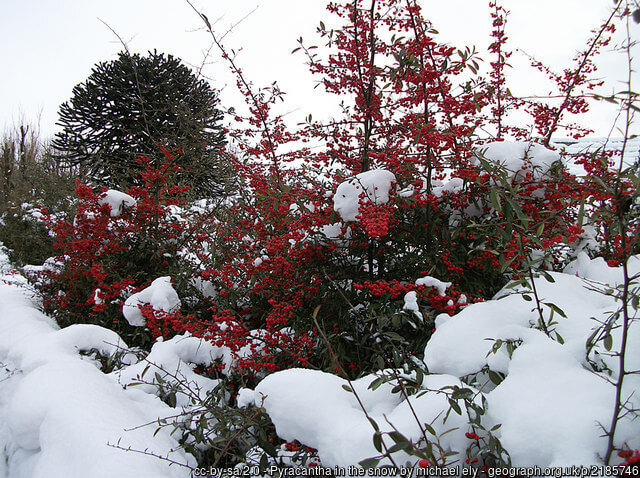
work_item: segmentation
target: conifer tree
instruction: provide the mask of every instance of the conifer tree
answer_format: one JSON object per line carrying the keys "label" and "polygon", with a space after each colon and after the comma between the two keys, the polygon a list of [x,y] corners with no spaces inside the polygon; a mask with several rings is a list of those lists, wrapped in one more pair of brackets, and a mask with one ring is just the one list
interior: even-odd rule
{"label": "conifer tree", "polygon": [[58,161],[66,166],[77,167],[85,177],[101,185],[125,189],[130,186],[136,186],[144,166],[136,159],[143,155],[157,162],[163,157],[162,147],[179,152],[176,156],[180,168],[173,179],[174,185],[188,185],[194,195],[209,195],[219,193],[228,168],[224,148],[226,143],[224,130],[220,124],[222,113],[218,108],[218,96],[208,83],[198,77],[177,58],[154,51],[145,56],[121,52],[116,60],[100,63],[95,66],[87,80],[74,88],[72,98],[60,106],[58,125],[63,126],[53,142]]}

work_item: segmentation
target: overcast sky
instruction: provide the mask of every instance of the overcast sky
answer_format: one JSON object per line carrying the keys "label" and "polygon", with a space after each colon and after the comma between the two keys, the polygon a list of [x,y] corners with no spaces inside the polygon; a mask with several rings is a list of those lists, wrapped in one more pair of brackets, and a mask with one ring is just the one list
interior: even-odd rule
{"label": "overcast sky", "polygon": [[[0,126],[4,131],[22,122],[37,123],[45,136],[55,133],[59,105],[70,98],[74,86],[86,79],[95,63],[115,58],[122,45],[110,28],[117,32],[133,51],[145,53],[151,49],[173,54],[191,65],[200,65],[209,46],[208,36],[201,30],[201,22],[184,0],[0,0],[2,15],[0,22]],[[319,22],[331,18],[325,8],[325,0],[199,0],[197,4],[221,33],[242,20],[225,38],[228,48],[243,48],[238,59],[248,78],[258,85],[267,85],[276,80],[288,94],[285,108],[292,111],[291,118],[302,118],[311,112],[317,117],[327,113],[328,104],[314,88],[313,78],[307,72],[302,55],[290,53],[301,35],[309,45],[316,41],[315,30]],[[511,46],[520,48],[555,68],[560,68],[572,58],[613,4],[610,0],[504,0],[505,7],[511,11],[508,27]],[[487,45],[490,23],[487,0],[456,0],[442,1],[424,0],[425,15],[441,33],[441,40],[460,46],[475,44],[481,49]],[[233,83],[218,52],[213,51],[203,72],[221,92],[226,107],[238,99],[233,93]],[[521,56],[513,58],[514,71],[512,85],[521,93],[547,93],[545,83],[526,67],[527,63]],[[609,54],[604,59],[599,73],[608,80],[607,91],[624,89],[617,81],[625,75],[624,57]],[[615,113],[608,104],[596,108],[589,120],[600,136],[607,134]],[[633,24],[634,34],[640,33],[640,28]]]}

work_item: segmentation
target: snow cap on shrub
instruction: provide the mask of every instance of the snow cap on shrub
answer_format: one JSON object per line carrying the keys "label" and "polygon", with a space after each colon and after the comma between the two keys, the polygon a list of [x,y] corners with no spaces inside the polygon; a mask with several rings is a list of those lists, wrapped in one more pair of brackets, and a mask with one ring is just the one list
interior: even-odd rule
{"label": "snow cap on shrub", "polygon": [[141,305],[151,305],[154,309],[168,313],[176,311],[182,305],[177,293],[171,284],[171,277],[165,276],[154,280],[150,286],[132,295],[125,301],[122,311],[125,318],[132,326],[144,326],[146,322],[139,307]]}
{"label": "snow cap on shrub", "polygon": [[[501,166],[506,170],[508,177],[512,179],[525,174],[531,172],[534,178],[539,179],[550,171],[554,163],[560,160],[560,154],[539,144],[530,142],[492,142],[486,144],[477,151],[477,155],[485,159],[490,163]],[[475,161],[478,164],[477,158]]]}
{"label": "snow cap on shrub", "polygon": [[451,287],[452,283],[450,282],[443,282],[438,279],[431,276],[426,276],[416,280],[415,283],[416,286],[423,286],[436,288],[440,296],[445,296],[447,288]]}
{"label": "snow cap on shrub", "polygon": [[339,184],[333,197],[334,209],[346,223],[355,221],[359,213],[360,199],[360,195],[364,193],[364,202],[369,201],[378,204],[383,204],[389,202],[389,194],[396,181],[395,175],[388,170],[380,169],[363,172],[358,174],[354,177]]}
{"label": "snow cap on shrub", "polygon": [[102,194],[99,200],[99,205],[108,204],[110,208],[110,217],[119,217],[122,212],[125,208],[129,208],[135,206],[137,201],[131,196],[125,193],[115,190],[110,189]]}

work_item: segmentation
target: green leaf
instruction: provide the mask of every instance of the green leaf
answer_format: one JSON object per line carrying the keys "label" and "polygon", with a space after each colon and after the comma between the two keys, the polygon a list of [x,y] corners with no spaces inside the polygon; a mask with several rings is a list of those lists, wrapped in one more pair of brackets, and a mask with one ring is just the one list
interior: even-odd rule
{"label": "green leaf", "polygon": [[505,271],[511,264],[516,258],[517,260],[517,255],[515,255],[512,257],[507,261],[502,264],[500,270],[501,273],[504,273]]}
{"label": "green leaf", "polygon": [[143,378],[149,369],[151,365],[152,364],[147,364],[143,370],[142,375],[141,373],[140,378]]}
{"label": "green leaf", "polygon": [[373,436],[373,443],[375,448],[378,452],[382,452],[382,436],[380,432],[376,432]]}
{"label": "green leaf", "polygon": [[268,459],[268,455],[265,453],[264,452],[261,456],[259,464],[260,470],[266,470],[267,467],[269,463]]}
{"label": "green leaf", "polygon": [[430,434],[433,436],[436,436],[436,433],[432,426],[426,423],[424,425],[425,430]]}
{"label": "green leaf", "polygon": [[611,335],[607,333],[607,335],[605,335],[603,339],[604,343],[604,346],[607,351],[611,351],[613,344],[613,340]]}
{"label": "green leaf", "polygon": [[451,398],[455,400],[462,399],[468,399],[472,397],[474,392],[470,389],[466,388],[460,388],[456,387],[453,392],[451,396]]}
{"label": "green leaf", "polygon": [[400,433],[396,431],[392,431],[388,433],[389,437],[396,443],[403,443],[408,442],[408,440],[405,436]]}
{"label": "green leaf", "polygon": [[377,423],[373,418],[369,417],[367,417],[372,426],[376,431],[377,432],[379,432],[379,427]]}
{"label": "green leaf", "polygon": [[359,465],[366,469],[373,468],[375,468],[378,464],[380,462],[381,458],[368,458],[359,462]]}
{"label": "green leaf", "polygon": [[[442,433],[440,436],[441,437],[445,436],[447,434],[459,429],[459,427],[455,427],[450,429],[449,429]],[[458,453],[454,452],[449,452],[444,456],[451,456]]]}
{"label": "green leaf", "polygon": [[520,209],[520,205],[511,198],[507,196],[505,199],[513,209],[518,219],[523,222],[527,222],[529,220],[528,219],[524,214],[521,208]]}
{"label": "green leaf", "polygon": [[175,392],[172,392],[168,394],[166,398],[167,403],[170,407],[175,408],[177,403],[176,394]]}
{"label": "green leaf", "polygon": [[595,330],[587,340],[586,342],[586,346],[589,350],[595,343],[595,340],[597,335],[599,334],[601,329],[599,328]]}
{"label": "green leaf", "polygon": [[388,449],[388,453],[390,454],[395,453],[401,450],[408,450],[412,448],[413,447],[411,443],[407,441],[407,442],[396,443]]}
{"label": "green leaf", "polygon": [[503,378],[497,373],[495,371],[489,370],[488,373],[490,381],[496,385],[499,385],[503,380]]}
{"label": "green leaf", "polygon": [[457,401],[450,399],[448,401],[451,408],[452,409],[459,415],[462,415],[462,411],[460,407],[457,402]]}
{"label": "green leaf", "polygon": [[342,385],[342,388],[346,391],[350,393],[353,393],[353,391],[350,386],[346,385]]}
{"label": "green leaf", "polygon": [[611,187],[605,184],[602,180],[602,179],[597,176],[593,175],[588,177],[593,180],[599,184],[603,189],[606,192],[612,193]]}
{"label": "green leaf", "polygon": [[502,210],[502,206],[499,200],[499,198],[496,189],[491,189],[490,194],[490,200],[493,207],[497,212],[501,212]]}
{"label": "green leaf", "polygon": [[556,305],[552,303],[549,303],[545,302],[544,304],[551,308],[554,312],[560,315],[561,317],[566,318],[567,318],[565,312]]}
{"label": "green leaf", "polygon": [[546,271],[542,270],[541,273],[547,281],[551,283],[555,283],[555,279]]}
{"label": "green leaf", "polygon": [[402,343],[406,342],[405,341],[403,337],[399,334],[395,332],[386,332],[385,335],[386,337]]}

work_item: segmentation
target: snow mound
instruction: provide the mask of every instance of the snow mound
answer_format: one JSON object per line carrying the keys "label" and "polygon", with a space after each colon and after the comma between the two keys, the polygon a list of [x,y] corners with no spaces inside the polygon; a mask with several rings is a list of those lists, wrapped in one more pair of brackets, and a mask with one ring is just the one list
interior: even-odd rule
{"label": "snow mound", "polygon": [[146,322],[143,316],[139,306],[144,305],[151,305],[155,310],[170,313],[174,312],[181,307],[181,303],[177,293],[171,284],[171,277],[165,276],[154,280],[150,286],[130,296],[123,305],[122,311],[125,318],[132,326],[144,326]]}
{"label": "snow mound", "polygon": [[102,194],[99,200],[99,204],[102,205],[107,204],[110,209],[110,217],[119,217],[125,208],[131,208],[135,206],[137,202],[133,197],[125,193],[115,190],[110,189]]}
{"label": "snow mound", "polygon": [[421,314],[418,303],[417,292],[415,291],[408,291],[404,297],[404,301],[403,310],[411,311],[421,320],[423,320],[422,312]]}
{"label": "snow mound", "polygon": [[155,435],[156,426],[140,426],[171,415],[175,412],[156,397],[141,392],[125,390],[110,377],[104,374],[90,361],[84,360],[77,351],[96,349],[105,355],[126,346],[114,332],[91,325],[77,325],[60,330],[54,322],[34,308],[26,289],[0,283],[0,371],[0,476],[20,477],[85,478],[139,477],[148,478],[185,478],[190,476],[188,468],[174,466],[153,456],[120,449],[147,450],[189,466],[195,466],[195,459],[179,449],[178,437],[171,437],[169,429],[162,429]]}
{"label": "snow mound", "polygon": [[[278,435],[288,441],[298,440],[306,445],[317,449],[322,464],[327,467],[356,465],[359,461],[378,455],[372,441],[374,429],[362,410],[354,394],[343,387],[350,387],[347,381],[332,374],[306,369],[290,369],[271,374],[260,382],[254,391],[242,389],[240,396],[242,405],[254,404],[265,408],[275,426]],[[444,422],[444,411],[448,408],[447,396],[439,391],[446,386],[463,386],[457,378],[447,375],[431,375],[426,377],[424,382],[425,394],[410,397],[411,404],[421,423],[430,423],[438,435],[443,435],[440,443],[444,449],[456,453],[463,453],[468,443],[465,433],[471,430],[464,417],[454,413]],[[420,429],[406,400],[398,393],[392,393],[394,382],[387,382],[375,390],[367,388],[377,376],[369,375],[352,382],[352,386],[371,418],[376,421],[381,431],[392,431],[391,424],[408,438],[417,441],[422,437]],[[393,456],[399,463],[412,459],[402,452]]]}
{"label": "snow mound", "polygon": [[353,222],[357,220],[361,200],[360,196],[363,195],[363,200],[379,204],[388,203],[390,192],[396,181],[395,175],[389,171],[381,169],[377,170],[372,170],[361,173],[350,179],[339,184],[333,197],[334,209],[337,212],[344,222]]}
{"label": "snow mound", "polygon": [[193,371],[194,365],[211,366],[217,360],[221,360],[224,365],[223,373],[228,373],[232,360],[231,351],[226,347],[218,347],[202,338],[196,338],[187,333],[173,337],[167,341],[159,341],[154,344],[151,351],[145,359],[134,365],[112,372],[112,376],[125,387],[135,383],[137,389],[152,394],[156,393],[159,385],[163,383],[169,383],[177,389],[176,398],[176,406],[187,406],[198,400],[202,402],[206,400],[208,394],[218,385],[219,381],[210,379],[198,374]]}
{"label": "snow mound", "polygon": [[8,467],[12,476],[83,478],[89,476],[93,478],[132,477],[185,477],[190,475],[177,467],[169,468],[166,463],[154,457],[112,448],[109,444],[141,451],[152,448],[155,453],[171,456],[178,461],[194,464],[194,460],[182,452],[170,453],[179,446],[167,431],[154,436],[155,426],[134,429],[165,414],[160,400],[154,402],[135,400],[120,387],[90,364],[76,359],[69,359],[49,363],[38,368],[19,381],[3,414],[7,422],[11,440],[8,450]]}
{"label": "snow mound", "polygon": [[514,179],[523,177],[526,173],[530,172],[535,179],[539,179],[543,176],[548,173],[555,163],[560,160],[560,154],[545,147],[539,144],[530,142],[491,142],[483,146],[478,153],[479,156],[484,158],[490,163],[504,167],[509,178]]}
{"label": "snow mound", "polygon": [[530,340],[516,350],[510,363],[507,377],[488,397],[491,412],[495,420],[501,423],[501,442],[509,452],[515,466],[543,466],[600,465],[598,454],[606,450],[606,440],[598,424],[609,424],[615,389],[601,378],[588,371],[560,344],[538,336],[538,340]]}
{"label": "snow mound", "polygon": [[[610,425],[616,388],[606,379],[616,380],[619,362],[599,343],[589,355],[589,361],[598,358],[613,372],[611,377],[593,372],[588,362],[585,344],[601,321],[606,320],[619,305],[614,296],[606,293],[610,284],[595,283],[593,278],[616,279],[621,277],[621,273],[598,260],[590,261],[585,255],[572,266],[575,271],[591,277],[590,282],[570,274],[550,273],[553,283],[540,276],[534,280],[542,305],[543,316],[548,324],[553,308],[558,307],[566,317],[554,310],[555,325],[551,326],[551,338],[540,329],[538,312],[533,301],[527,301],[523,296],[532,293],[521,286],[501,291],[494,300],[469,305],[455,316],[440,315],[436,320],[436,330],[425,348],[425,362],[432,373],[450,374],[457,377],[476,376],[477,386],[486,391],[490,415],[495,422],[502,424],[499,435],[503,446],[510,454],[514,466],[599,465],[607,445],[600,424]],[[616,447],[626,444],[633,449],[640,447],[640,424],[627,417],[620,421],[616,436]],[[625,381],[624,397],[630,397],[631,408],[640,406],[640,381],[630,375]],[[626,356],[627,370],[636,370],[640,365],[640,353],[629,350]],[[640,343],[640,327],[633,323],[629,330],[628,343]],[[619,327],[611,331],[613,350],[619,350],[621,338]],[[491,383],[488,371],[507,375],[496,387]],[[556,333],[560,335],[561,341],[556,340]]]}
{"label": "snow mound", "polygon": [[464,181],[460,178],[455,177],[450,179],[446,182],[439,182],[434,185],[432,193],[437,197],[441,197],[447,194],[455,194],[459,192],[463,189],[464,185]]}
{"label": "snow mound", "polygon": [[[565,267],[564,272],[568,274],[576,275],[582,278],[606,284],[615,287],[623,283],[624,279],[622,267],[609,267],[603,257],[592,259],[584,252],[578,254],[577,258]],[[633,256],[629,258],[627,265],[630,277],[640,273],[640,256]]]}
{"label": "snow mound", "polygon": [[435,288],[438,292],[440,296],[445,296],[447,288],[451,287],[452,283],[450,282],[443,282],[436,278],[430,276],[426,276],[416,280],[415,283],[416,286],[422,286],[431,287]]}

